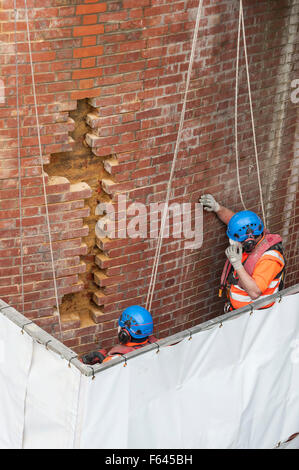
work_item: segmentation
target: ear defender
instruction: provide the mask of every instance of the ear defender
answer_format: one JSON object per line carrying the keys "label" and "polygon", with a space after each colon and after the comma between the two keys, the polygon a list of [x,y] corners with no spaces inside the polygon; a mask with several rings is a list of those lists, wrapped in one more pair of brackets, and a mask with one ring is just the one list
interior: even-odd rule
{"label": "ear defender", "polygon": [[128,331],[125,328],[121,328],[120,332],[118,333],[118,337],[119,341],[121,344],[125,344],[131,341],[131,336]]}

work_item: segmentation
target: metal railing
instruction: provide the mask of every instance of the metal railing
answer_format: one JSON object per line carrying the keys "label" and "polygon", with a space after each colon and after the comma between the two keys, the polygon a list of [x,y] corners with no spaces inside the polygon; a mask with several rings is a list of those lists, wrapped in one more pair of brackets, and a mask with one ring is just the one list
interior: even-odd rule
{"label": "metal railing", "polygon": [[[21,314],[2,300],[0,298],[0,312],[15,324],[20,327],[20,332],[25,332],[32,337],[32,339],[43,345],[48,349],[58,354],[67,361],[69,366],[72,364],[83,374],[87,376],[92,376],[109,368],[121,363],[126,363],[130,360],[151,350],[171,345],[202,331],[209,329],[217,325],[223,324],[226,321],[247,313],[253,313],[253,311],[262,307],[274,301],[280,301],[283,297],[299,293],[299,283],[261,300],[257,300],[246,306],[202,323],[192,328],[160,340],[154,343],[116,358],[106,363],[91,366],[83,364],[78,358],[77,354],[58,340]],[[298,307],[298,315],[299,313],[299,305]]]}

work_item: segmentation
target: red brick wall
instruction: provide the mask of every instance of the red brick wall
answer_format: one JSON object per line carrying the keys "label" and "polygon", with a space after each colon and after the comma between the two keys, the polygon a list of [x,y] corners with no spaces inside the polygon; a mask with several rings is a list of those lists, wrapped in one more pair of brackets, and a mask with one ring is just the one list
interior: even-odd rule
{"label": "red brick wall", "polygon": [[[92,108],[85,120],[90,129],[85,138],[105,176],[102,182],[102,200],[114,202],[116,193],[128,194],[129,202],[164,202],[177,133],[198,0],[81,0],[28,0],[33,56],[44,163],[50,162],[50,155],[73,151],[75,144],[70,135],[76,125],[70,115],[77,108],[77,100],[88,98]],[[72,182],[68,173],[53,175],[53,166],[50,179],[46,177],[49,208],[60,300],[64,309],[65,295],[81,291],[88,299],[89,321],[78,313],[62,315],[65,343],[79,352],[91,349],[99,342],[108,347],[115,341],[117,318],[122,309],[134,303],[145,304],[156,243],[145,239],[98,240],[91,251],[84,242],[88,229],[86,222],[91,212],[86,203],[95,191],[86,184]],[[261,174],[268,226],[271,230],[284,233],[289,265],[287,285],[298,282],[298,155],[295,150],[296,106],[290,102],[291,80],[296,78],[298,7],[295,1],[281,0],[245,1],[245,18]],[[211,192],[224,204],[235,210],[242,209],[237,187],[234,147],[234,90],[238,9],[238,0],[204,0],[204,9],[188,101],[184,133],[177,162],[171,202],[196,202],[202,193]],[[19,18],[17,28],[20,98],[24,252],[25,314],[50,331],[57,331],[57,316],[53,315],[53,289],[36,127],[23,0],[18,0]],[[218,284],[227,243],[224,227],[212,214],[205,214],[203,247],[197,250],[184,252],[182,241],[165,239],[152,310],[158,335],[165,336],[221,314],[223,301],[217,298]],[[13,0],[2,0],[0,9],[1,75],[5,85],[5,103],[0,104],[0,230],[0,296],[21,311],[20,262],[14,26]],[[243,54],[240,65],[239,132],[241,184],[247,208],[261,212],[252,139]],[[95,263],[84,279],[85,254]]]}

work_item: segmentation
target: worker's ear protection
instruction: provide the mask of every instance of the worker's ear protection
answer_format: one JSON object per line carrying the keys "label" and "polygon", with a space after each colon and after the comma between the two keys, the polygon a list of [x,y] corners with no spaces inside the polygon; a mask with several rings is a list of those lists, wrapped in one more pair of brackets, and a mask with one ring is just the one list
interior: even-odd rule
{"label": "worker's ear protection", "polygon": [[131,341],[131,336],[129,332],[125,328],[121,328],[118,334],[118,338],[120,343],[123,344],[125,344]]}

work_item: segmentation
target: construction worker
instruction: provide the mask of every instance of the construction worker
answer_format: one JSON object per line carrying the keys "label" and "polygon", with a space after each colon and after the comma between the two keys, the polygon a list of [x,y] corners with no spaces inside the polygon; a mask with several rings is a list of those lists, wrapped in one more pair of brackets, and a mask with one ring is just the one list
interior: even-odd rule
{"label": "construction worker", "polygon": [[[268,233],[264,228],[264,224],[258,215],[251,211],[242,211],[235,213],[218,203],[211,194],[201,195],[200,201],[206,211],[215,212],[221,221],[227,224],[227,235],[229,239],[230,245],[225,251],[227,258],[222,274],[219,294],[221,298],[223,289],[226,290],[228,301],[225,306],[225,312],[243,307],[258,299],[262,299],[277,292],[282,289],[285,269],[285,262],[281,236]],[[274,304],[271,303],[261,308],[268,308]]]}
{"label": "construction worker", "polygon": [[93,364],[107,362],[115,358],[155,342],[159,340],[152,335],[153,331],[153,320],[149,311],[140,306],[135,305],[129,307],[123,311],[118,321],[118,336],[119,344],[111,349],[107,354],[105,350],[99,350],[88,354],[82,357],[82,361],[86,364]]}

